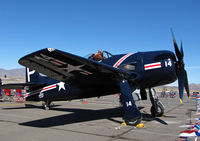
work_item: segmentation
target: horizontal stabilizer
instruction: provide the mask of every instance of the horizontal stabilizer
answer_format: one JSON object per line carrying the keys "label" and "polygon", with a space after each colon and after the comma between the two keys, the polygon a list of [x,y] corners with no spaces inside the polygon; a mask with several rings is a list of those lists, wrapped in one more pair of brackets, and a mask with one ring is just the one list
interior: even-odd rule
{"label": "horizontal stabilizer", "polygon": [[38,88],[46,86],[46,84],[44,83],[11,83],[9,84],[5,84],[0,86],[0,89],[29,89]]}

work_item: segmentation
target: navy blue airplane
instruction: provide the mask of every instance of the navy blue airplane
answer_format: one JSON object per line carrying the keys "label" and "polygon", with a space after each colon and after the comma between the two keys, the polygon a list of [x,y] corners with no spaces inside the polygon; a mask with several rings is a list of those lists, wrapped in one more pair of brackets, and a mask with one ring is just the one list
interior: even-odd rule
{"label": "navy blue airplane", "polygon": [[152,115],[157,116],[162,116],[164,112],[164,108],[162,104],[155,95],[152,89],[154,87],[171,83],[178,79],[180,99],[181,103],[183,99],[184,87],[189,97],[190,96],[187,74],[184,68],[183,56],[184,56],[182,45],[182,42],[180,50],[179,49],[172,31],[175,54],[170,51],[160,51],[142,52],[114,55],[113,55],[106,51],[102,51],[104,57],[97,61],[95,61],[94,55],[85,58],[51,48],[43,49],[23,57],[19,61],[20,64],[26,67],[26,83],[1,85],[1,88],[27,89],[26,101],[44,101],[44,108],[48,110],[52,101],[60,101],[95,97],[99,97],[112,94],[121,93],[121,102],[124,110],[124,114],[123,118],[126,123],[130,125],[136,125],[141,122],[142,115],[135,103],[132,93],[135,89],[140,89],[141,100],[147,100],[147,94],[146,89],[148,89],[152,105],[151,110]]}

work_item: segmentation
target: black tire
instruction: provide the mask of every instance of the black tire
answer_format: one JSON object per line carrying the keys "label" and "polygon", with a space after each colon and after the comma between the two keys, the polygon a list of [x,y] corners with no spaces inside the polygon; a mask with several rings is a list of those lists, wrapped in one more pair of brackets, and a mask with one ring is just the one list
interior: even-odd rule
{"label": "black tire", "polygon": [[136,126],[140,123],[141,123],[142,118],[140,116],[140,118],[128,120],[125,120],[125,123],[128,125],[132,126]]}
{"label": "black tire", "polygon": [[163,116],[164,112],[164,108],[162,104],[158,102],[157,104],[158,108],[158,112],[155,107],[152,106],[151,108],[151,112],[152,116],[156,117],[160,117]]}
{"label": "black tire", "polygon": [[50,110],[50,106],[46,105],[47,104],[42,104],[42,108],[45,110]]}

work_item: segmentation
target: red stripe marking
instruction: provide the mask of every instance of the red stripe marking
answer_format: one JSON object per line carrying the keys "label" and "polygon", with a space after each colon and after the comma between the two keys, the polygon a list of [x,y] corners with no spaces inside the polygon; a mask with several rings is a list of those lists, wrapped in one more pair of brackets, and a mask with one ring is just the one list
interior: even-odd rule
{"label": "red stripe marking", "polygon": [[145,68],[148,68],[160,66],[161,68],[161,64],[157,64],[153,65],[145,66]]}
{"label": "red stripe marking", "polygon": [[80,72],[80,73],[85,75],[89,75],[89,73],[85,72]]}
{"label": "red stripe marking", "polygon": [[128,57],[134,53],[129,53],[131,54],[128,54],[124,56],[120,59],[116,62],[118,63],[114,63],[116,64],[112,67],[116,67],[115,68],[120,64]]}
{"label": "red stripe marking", "polygon": [[197,131],[194,130],[186,130],[179,133],[189,133],[189,134]]}
{"label": "red stripe marking", "polygon": [[42,89],[42,91],[50,89],[56,87],[56,83],[55,85],[47,87]]}
{"label": "red stripe marking", "polygon": [[85,74],[88,75],[93,74],[87,71],[82,71],[84,72],[80,72]]}
{"label": "red stripe marking", "polygon": [[65,64],[57,60],[53,60],[51,61],[60,65],[64,65]]}

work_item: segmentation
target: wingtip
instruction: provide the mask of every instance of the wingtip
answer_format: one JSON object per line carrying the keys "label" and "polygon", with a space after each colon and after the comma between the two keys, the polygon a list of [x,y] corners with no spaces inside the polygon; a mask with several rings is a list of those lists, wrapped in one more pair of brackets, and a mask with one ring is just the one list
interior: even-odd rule
{"label": "wingtip", "polygon": [[48,48],[46,49],[50,52],[52,52],[56,49],[52,48]]}

